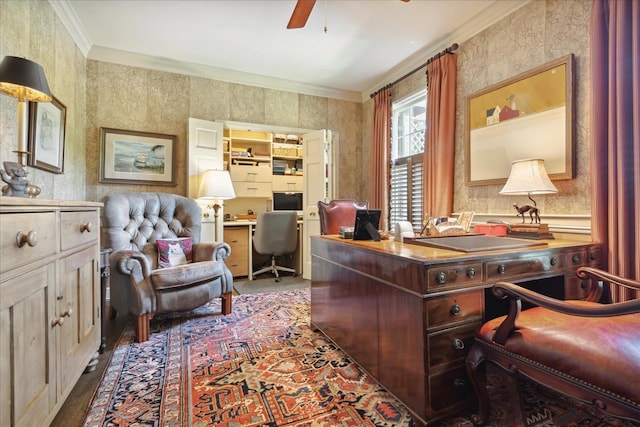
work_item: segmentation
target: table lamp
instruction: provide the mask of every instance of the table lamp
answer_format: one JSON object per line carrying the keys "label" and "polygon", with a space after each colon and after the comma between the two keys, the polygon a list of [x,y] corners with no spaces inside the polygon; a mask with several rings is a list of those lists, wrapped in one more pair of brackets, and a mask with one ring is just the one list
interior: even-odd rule
{"label": "table lamp", "polygon": [[11,56],[4,56],[0,62],[0,93],[13,97],[18,99],[18,147],[16,151],[18,155],[18,163],[10,162],[5,162],[6,171],[2,171],[2,180],[8,183],[2,194],[25,197],[37,195],[41,190],[37,187],[29,184],[25,177],[26,173],[22,167],[26,165],[28,152],[27,145],[28,121],[28,101],[39,102],[48,102],[53,99],[42,67],[35,62],[22,58]]}
{"label": "table lamp", "polygon": [[[531,195],[553,194],[559,192],[551,181],[547,173],[542,159],[523,159],[513,161],[510,174],[506,183],[500,192],[501,195],[527,195],[533,204],[520,205],[516,204],[513,205],[517,212],[517,216],[522,216],[522,223],[511,225],[510,235],[514,237],[520,237],[534,239],[553,239],[553,235],[549,231],[548,224],[541,224],[540,210]],[[525,225],[525,215],[529,214],[530,219],[530,223]]]}
{"label": "table lamp", "polygon": [[201,200],[211,200],[214,204],[206,206],[214,211],[215,242],[218,242],[218,212],[221,206],[218,201],[232,199],[236,197],[230,175],[228,171],[220,170],[208,170],[203,173],[200,185],[197,198]]}

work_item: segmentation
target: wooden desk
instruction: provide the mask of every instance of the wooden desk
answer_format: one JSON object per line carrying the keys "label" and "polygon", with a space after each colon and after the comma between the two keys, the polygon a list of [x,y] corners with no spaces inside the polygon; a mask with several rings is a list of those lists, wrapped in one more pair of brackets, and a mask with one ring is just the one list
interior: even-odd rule
{"label": "wooden desk", "polygon": [[[253,236],[255,229],[256,221],[239,221],[224,221],[224,241],[230,245],[231,249],[231,255],[225,262],[234,277],[247,277],[253,281]],[[294,265],[291,267],[296,269],[296,274],[301,275],[303,271],[302,256],[303,244],[302,221],[298,221],[298,242],[294,256]]]}
{"label": "wooden desk", "polygon": [[499,281],[512,281],[551,295],[568,298],[580,298],[585,296],[584,288],[575,274],[577,267],[585,265],[600,266],[602,258],[602,245],[562,240],[549,240],[546,247],[467,253],[389,241],[380,242],[343,240],[337,236],[312,236],[311,241],[312,267],[311,324],[339,346],[409,408],[417,424],[421,426],[460,410],[474,403],[475,395],[464,366],[464,360],[475,333],[484,320],[502,314],[500,304],[489,294],[491,285]]}

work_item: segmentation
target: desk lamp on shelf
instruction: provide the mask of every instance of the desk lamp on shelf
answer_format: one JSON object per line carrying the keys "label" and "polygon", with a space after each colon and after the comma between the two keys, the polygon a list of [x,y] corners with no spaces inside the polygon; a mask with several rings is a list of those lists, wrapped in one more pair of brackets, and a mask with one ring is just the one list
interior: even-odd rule
{"label": "desk lamp on shelf", "polygon": [[0,170],[2,180],[7,184],[2,189],[2,195],[25,197],[36,197],[40,192],[40,188],[29,183],[26,177],[27,173],[23,167],[27,165],[28,148],[27,144],[28,124],[28,101],[37,102],[48,102],[53,99],[42,67],[38,64],[27,59],[13,56],[4,56],[0,62],[0,93],[16,98],[18,102],[18,143],[16,152],[19,162],[4,162],[5,170]]}
{"label": "desk lamp on shelf", "polygon": [[232,182],[228,171],[222,170],[207,170],[202,177],[198,193],[198,199],[213,202],[206,207],[214,210],[214,237],[216,242],[218,242],[219,210],[222,206],[220,201],[232,199],[236,197]]}
{"label": "desk lamp on shelf", "polygon": [[[536,202],[531,195],[553,194],[558,193],[557,189],[548,176],[542,159],[525,159],[513,161],[510,174],[506,183],[500,192],[501,195],[526,195],[534,203],[522,205],[514,204],[513,206],[517,212],[517,216],[522,216],[522,223],[512,224],[510,229],[509,236],[514,237],[534,239],[554,239],[553,235],[549,231],[548,224],[541,223],[540,212]],[[530,220],[529,224],[525,223],[525,215],[529,215]]]}

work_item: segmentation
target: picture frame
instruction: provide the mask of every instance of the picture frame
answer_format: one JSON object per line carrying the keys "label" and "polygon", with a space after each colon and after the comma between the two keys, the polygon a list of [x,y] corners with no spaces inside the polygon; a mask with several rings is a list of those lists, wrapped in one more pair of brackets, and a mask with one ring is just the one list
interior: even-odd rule
{"label": "picture frame", "polygon": [[100,183],[163,185],[176,185],[175,163],[177,136],[172,135],[108,128],[102,127],[100,131]]}
{"label": "picture frame", "polygon": [[530,158],[542,158],[545,162],[545,167],[552,180],[571,179],[575,177],[575,160],[573,119],[575,115],[574,96],[574,54],[569,54],[531,70],[500,82],[467,97],[466,126],[466,186],[475,186],[507,183],[512,161]]}
{"label": "picture frame", "polygon": [[58,174],[64,173],[64,159],[66,124],[66,107],[57,98],[53,97],[51,102],[29,102],[29,111],[28,150],[27,165]]}

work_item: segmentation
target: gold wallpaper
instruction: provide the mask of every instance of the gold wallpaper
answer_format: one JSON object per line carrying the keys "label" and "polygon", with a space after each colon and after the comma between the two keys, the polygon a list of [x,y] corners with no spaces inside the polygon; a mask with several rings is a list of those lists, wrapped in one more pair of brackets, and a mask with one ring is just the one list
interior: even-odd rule
{"label": "gold wallpaper", "polygon": [[[336,196],[363,200],[369,198],[368,169],[372,100],[358,103],[224,82],[85,59],[46,0],[1,0],[0,5],[0,55],[24,56],[41,64],[44,68],[53,93],[67,108],[64,174],[59,175],[31,168],[29,178],[43,189],[40,198],[100,200],[108,192],[134,190],[185,193],[187,118],[192,117],[208,120],[226,120],[311,129],[331,129],[339,138],[339,187]],[[591,2],[584,0],[546,0],[532,2],[468,40],[458,42],[458,79],[455,152],[456,156],[454,211],[471,210],[484,213],[509,213],[514,198],[498,195],[499,186],[466,187],[464,183],[464,121],[467,95],[568,53],[574,53],[576,60],[576,111],[575,142],[577,178],[569,181],[556,181],[559,195],[541,196],[537,199],[543,211],[552,214],[590,214],[589,145],[589,26]],[[178,135],[177,169],[178,185],[174,187],[105,185],[98,182],[100,148],[99,127],[107,127]],[[17,101],[0,95],[0,161],[14,161],[17,142]],[[398,100],[424,86],[424,71],[420,71],[393,87],[393,99]]]}

